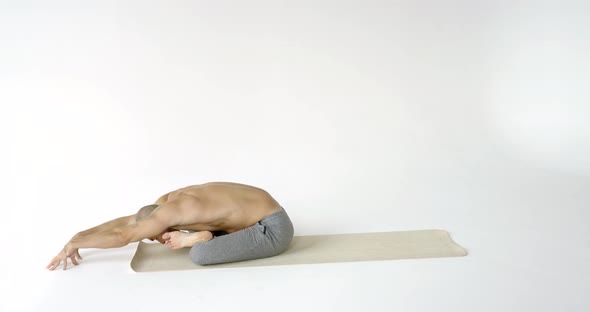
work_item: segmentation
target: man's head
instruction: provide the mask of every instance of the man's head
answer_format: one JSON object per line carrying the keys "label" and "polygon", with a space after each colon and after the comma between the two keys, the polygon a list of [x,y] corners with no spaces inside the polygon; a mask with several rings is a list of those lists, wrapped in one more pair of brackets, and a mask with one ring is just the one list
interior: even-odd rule
{"label": "man's head", "polygon": [[[136,222],[137,222],[147,217],[153,213],[159,206],[154,204],[155,205],[150,205],[140,208],[136,214]],[[151,241],[156,240],[161,243],[164,244],[165,240],[162,237],[163,234],[167,232],[168,231],[165,231],[153,237],[148,237]]]}

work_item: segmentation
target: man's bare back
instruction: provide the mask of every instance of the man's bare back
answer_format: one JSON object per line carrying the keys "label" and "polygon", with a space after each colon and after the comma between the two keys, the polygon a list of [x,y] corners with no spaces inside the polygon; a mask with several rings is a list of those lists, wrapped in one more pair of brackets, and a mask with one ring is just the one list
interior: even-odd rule
{"label": "man's bare back", "polygon": [[[67,243],[63,249],[50,263],[46,268],[53,270],[63,262],[66,270],[68,257],[75,266],[81,258],[78,251],[81,248],[105,248],[120,247],[147,238],[152,240],[156,239],[173,249],[192,246],[199,242],[203,242],[212,239],[212,231],[223,231],[227,233],[231,233],[251,227],[266,217],[284,211],[277,201],[267,192],[259,188],[242,184],[226,182],[214,182],[190,186],[173,191],[160,197],[149,214],[140,218],[139,213],[115,219],[90,229],[78,233]],[[190,230],[196,233],[188,234],[178,230]]]}
{"label": "man's bare back", "polygon": [[155,202],[161,206],[156,210],[173,210],[179,217],[176,224],[170,228],[180,230],[207,231],[224,231],[231,233],[252,225],[264,217],[281,209],[280,205],[272,196],[262,189],[247,185],[225,182],[213,182],[204,184],[190,186],[171,192],[160,199],[160,203]]}

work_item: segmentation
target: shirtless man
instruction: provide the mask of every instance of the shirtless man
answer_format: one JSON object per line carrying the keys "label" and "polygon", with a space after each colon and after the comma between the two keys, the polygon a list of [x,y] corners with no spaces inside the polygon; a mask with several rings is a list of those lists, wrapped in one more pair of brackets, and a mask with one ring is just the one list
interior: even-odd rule
{"label": "shirtless man", "polygon": [[81,258],[78,249],[83,248],[108,248],[119,247],[145,239],[156,240],[172,249],[191,247],[190,254],[191,260],[197,264],[202,265],[249,260],[277,255],[286,250],[293,237],[293,226],[287,214],[277,201],[264,190],[251,186],[235,183],[216,182],[186,187],[161,196],[154,205],[143,207],[135,214],[115,219],[82,232],[77,233],[51,261],[47,268],[54,271],[63,261],[63,270],[67,268],[67,258],[76,266]]}

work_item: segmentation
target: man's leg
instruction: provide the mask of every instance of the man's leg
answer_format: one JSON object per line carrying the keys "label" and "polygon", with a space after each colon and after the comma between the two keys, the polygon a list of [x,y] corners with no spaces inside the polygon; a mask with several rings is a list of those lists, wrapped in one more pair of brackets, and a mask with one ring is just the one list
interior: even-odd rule
{"label": "man's leg", "polygon": [[287,214],[282,210],[266,217],[254,225],[239,231],[211,239],[205,242],[201,242],[193,246],[189,254],[193,262],[200,265],[204,265],[251,260],[278,255],[287,249],[293,237],[293,226]]}

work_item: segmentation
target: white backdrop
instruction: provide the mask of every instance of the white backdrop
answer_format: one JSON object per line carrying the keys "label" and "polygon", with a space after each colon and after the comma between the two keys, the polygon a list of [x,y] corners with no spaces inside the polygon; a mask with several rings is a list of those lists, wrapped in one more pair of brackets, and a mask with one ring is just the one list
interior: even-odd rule
{"label": "white backdrop", "polygon": [[[468,249],[503,245],[490,237],[499,230],[510,228],[521,234],[514,239],[550,239],[565,229],[586,244],[578,255],[588,260],[588,188],[590,180],[590,88],[589,4],[582,2],[512,1],[276,1],[248,1],[192,1],[0,2],[0,138],[2,143],[0,187],[3,195],[2,242],[20,256],[8,257],[2,267],[21,268],[44,266],[73,234],[100,222],[133,212],[174,188],[211,181],[233,181],[264,187],[288,210],[296,226],[296,235],[436,228],[448,229]],[[6,271],[2,279],[16,275]]]}

